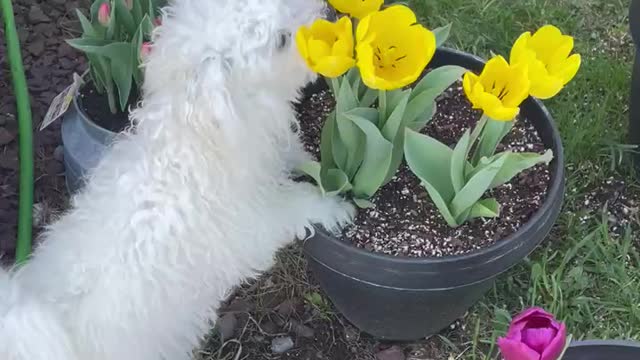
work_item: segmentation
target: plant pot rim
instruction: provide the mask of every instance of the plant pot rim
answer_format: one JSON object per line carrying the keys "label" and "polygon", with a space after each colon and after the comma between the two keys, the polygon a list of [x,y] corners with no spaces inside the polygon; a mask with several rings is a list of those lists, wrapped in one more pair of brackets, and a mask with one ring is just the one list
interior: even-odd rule
{"label": "plant pot rim", "polygon": [[619,347],[632,348],[637,349],[640,353],[640,343],[638,342],[627,340],[585,340],[581,341],[572,341],[570,345],[571,348],[588,347]]}
{"label": "plant pot rim", "polygon": [[88,83],[82,85],[75,95],[73,99],[73,104],[77,110],[80,116],[84,121],[85,126],[87,126],[89,131],[96,132],[103,138],[112,138],[118,134],[101,126],[94,122],[90,115],[86,113],[82,106],[81,93],[81,91]]}
{"label": "plant pot rim", "polygon": [[[532,105],[538,107],[549,123],[551,130],[550,142],[554,145],[554,158],[549,165],[549,170],[553,175],[543,204],[530,219],[515,232],[508,236],[499,240],[490,246],[463,254],[440,257],[415,257],[397,256],[381,253],[371,252],[354,246],[351,242],[341,240],[318,227],[314,229],[325,235],[324,237],[347,254],[353,254],[372,258],[390,263],[414,265],[425,264],[444,264],[462,262],[485,256],[490,257],[493,252],[502,257],[509,251],[500,253],[503,248],[508,247],[521,236],[542,221],[545,216],[552,212],[558,197],[562,197],[564,193],[564,151],[561,138],[557,127],[549,111],[540,100],[530,97],[525,101]],[[440,54],[454,55],[468,58],[470,60],[486,63],[486,60],[472,54],[446,47],[437,49],[434,59]]]}

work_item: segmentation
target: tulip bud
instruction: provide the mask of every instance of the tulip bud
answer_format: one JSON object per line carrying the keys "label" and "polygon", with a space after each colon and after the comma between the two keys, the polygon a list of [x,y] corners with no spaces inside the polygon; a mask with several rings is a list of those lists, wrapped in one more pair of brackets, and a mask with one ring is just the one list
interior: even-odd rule
{"label": "tulip bud", "polygon": [[110,20],[111,9],[109,4],[105,2],[100,5],[98,12],[98,21],[101,25],[106,26],[109,24]]}
{"label": "tulip bud", "polygon": [[498,338],[498,345],[502,355],[505,360],[558,360],[563,352],[567,341],[566,325],[556,320],[553,316],[542,309],[538,308],[530,308],[514,318],[505,337]]}
{"label": "tulip bud", "polygon": [[152,48],[152,44],[149,42],[144,42],[141,47],[140,52],[140,60],[143,61],[150,55]]}

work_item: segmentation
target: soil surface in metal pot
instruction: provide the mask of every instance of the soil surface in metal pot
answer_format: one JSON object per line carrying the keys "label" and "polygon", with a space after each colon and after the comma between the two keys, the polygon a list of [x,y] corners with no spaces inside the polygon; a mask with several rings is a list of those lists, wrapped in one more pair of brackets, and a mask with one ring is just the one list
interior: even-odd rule
{"label": "soil surface in metal pot", "polygon": [[[92,83],[89,83],[81,89],[79,94],[80,98],[80,105],[82,109],[89,117],[94,122],[101,127],[114,132],[120,132],[130,125],[128,116],[128,112],[123,112],[118,110],[115,114],[111,112],[106,94],[100,94]],[[128,104],[136,104],[138,97],[133,87],[132,92]]]}
{"label": "soil surface in metal pot", "polygon": [[[343,230],[342,239],[366,250],[398,256],[421,257],[441,257],[468,253],[489,246],[515,232],[543,205],[550,182],[550,174],[547,165],[539,165],[520,174],[507,183],[491,191],[486,197],[495,197],[501,205],[501,216],[494,219],[476,219],[456,228],[449,227],[418,180],[404,163],[392,181],[379,190],[372,200],[374,208],[360,210],[353,224]],[[482,113],[473,109],[463,93],[461,83],[456,83],[439,97],[437,111],[432,120],[422,132],[431,136],[453,147],[466,129],[473,127]],[[325,91],[314,95],[300,104],[299,117],[303,139],[308,150],[318,157],[321,128],[325,117],[335,107],[331,93]],[[514,127],[499,147],[498,151],[509,149],[516,152],[544,152],[545,148],[537,132],[526,118],[518,118]]]}

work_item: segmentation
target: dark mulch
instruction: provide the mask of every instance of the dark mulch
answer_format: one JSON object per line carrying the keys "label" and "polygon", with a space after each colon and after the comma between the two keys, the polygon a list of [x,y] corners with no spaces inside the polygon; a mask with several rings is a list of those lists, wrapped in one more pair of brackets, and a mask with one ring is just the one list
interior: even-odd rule
{"label": "dark mulch", "polygon": [[[508,183],[487,194],[496,198],[501,205],[501,217],[494,219],[476,219],[455,229],[448,226],[418,180],[404,164],[394,179],[380,190],[372,200],[374,208],[360,211],[353,224],[344,230],[342,238],[370,251],[400,256],[423,257],[438,257],[461,254],[486,247],[516,232],[540,207],[544,201],[550,178],[548,167],[543,164],[524,172]],[[481,114],[472,109],[459,84],[455,84],[439,98],[437,112],[423,132],[451,146],[455,144],[465,130],[474,126]],[[304,140],[308,150],[318,155],[319,133],[324,117],[334,108],[331,94],[325,91],[308,98],[300,108],[299,115]],[[536,131],[527,119],[519,118],[513,130],[508,134],[498,150],[509,149],[513,151],[544,152],[544,147]]]}
{"label": "dark mulch", "polygon": [[[55,213],[66,207],[67,198],[66,190],[64,186],[64,172],[60,134],[60,122],[54,123],[43,131],[37,130],[53,98],[71,83],[73,71],[82,74],[86,65],[83,57],[63,41],[76,35],[78,26],[75,15],[75,8],[87,8],[87,1],[39,0],[21,0],[13,2],[28,84],[31,96],[34,127],[35,180],[34,209],[34,234],[38,233],[42,225]],[[0,63],[2,67],[2,74],[0,78],[0,256],[4,254],[7,260],[13,256],[15,246],[17,220],[19,171],[18,158],[18,138],[16,112],[4,39],[4,24],[0,28]]]}

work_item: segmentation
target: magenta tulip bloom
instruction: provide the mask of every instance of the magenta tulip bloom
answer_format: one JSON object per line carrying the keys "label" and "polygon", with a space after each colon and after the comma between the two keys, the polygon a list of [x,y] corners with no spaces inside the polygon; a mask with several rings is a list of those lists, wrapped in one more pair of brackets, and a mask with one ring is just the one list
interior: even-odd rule
{"label": "magenta tulip bloom", "polygon": [[530,308],[520,314],[512,320],[507,335],[498,339],[498,344],[501,353],[505,360],[557,360],[561,356],[566,344],[566,329],[565,324],[559,322],[550,314],[540,308]]}

